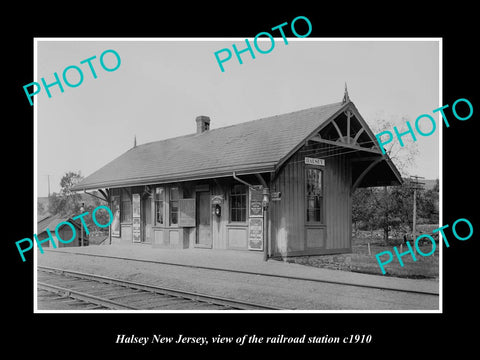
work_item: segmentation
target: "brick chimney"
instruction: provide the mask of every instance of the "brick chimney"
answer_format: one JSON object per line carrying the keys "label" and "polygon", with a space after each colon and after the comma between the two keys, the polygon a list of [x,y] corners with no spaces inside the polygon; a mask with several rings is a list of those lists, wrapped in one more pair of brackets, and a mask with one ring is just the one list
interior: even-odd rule
{"label": "brick chimney", "polygon": [[197,130],[196,133],[199,134],[209,130],[210,124],[210,118],[207,116],[197,116],[196,119],[197,126]]}

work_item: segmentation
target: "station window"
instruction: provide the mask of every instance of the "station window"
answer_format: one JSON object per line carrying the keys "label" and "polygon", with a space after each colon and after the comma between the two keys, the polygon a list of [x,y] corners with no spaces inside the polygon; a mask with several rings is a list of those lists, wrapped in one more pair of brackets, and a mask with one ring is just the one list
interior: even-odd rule
{"label": "station window", "polygon": [[155,224],[158,225],[163,225],[164,223],[164,218],[165,214],[164,207],[165,191],[163,187],[157,187],[155,190],[154,201],[155,199]]}
{"label": "station window", "polygon": [[247,189],[245,185],[237,184],[232,186],[230,193],[230,222],[246,222],[247,204]]}
{"label": "station window", "polygon": [[170,225],[174,225],[178,224],[178,208],[179,200],[178,202],[179,196],[179,191],[178,187],[171,187],[170,190],[169,213]]}
{"label": "station window", "polygon": [[122,191],[121,196],[121,207],[120,212],[121,218],[121,222],[132,222],[132,200],[128,193],[126,191]]}
{"label": "station window", "polygon": [[323,174],[322,170],[313,168],[306,168],[306,210],[307,222],[313,223],[311,222],[323,223]]}

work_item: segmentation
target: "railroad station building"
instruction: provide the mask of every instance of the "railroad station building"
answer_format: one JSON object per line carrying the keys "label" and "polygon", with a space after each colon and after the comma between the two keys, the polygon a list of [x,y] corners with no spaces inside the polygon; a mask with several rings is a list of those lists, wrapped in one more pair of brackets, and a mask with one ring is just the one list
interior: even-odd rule
{"label": "railroad station building", "polygon": [[215,121],[206,116],[196,117],[196,133],[169,139],[136,145],[77,184],[73,190],[80,191],[98,190],[109,204],[114,216],[110,229],[110,243],[144,243],[156,248],[197,248],[263,251],[266,257],[327,254],[352,252],[352,195],[357,187],[396,185],[401,183],[401,176],[389,157],[382,154],[374,135],[345,91],[343,101],[219,128],[211,128]]}

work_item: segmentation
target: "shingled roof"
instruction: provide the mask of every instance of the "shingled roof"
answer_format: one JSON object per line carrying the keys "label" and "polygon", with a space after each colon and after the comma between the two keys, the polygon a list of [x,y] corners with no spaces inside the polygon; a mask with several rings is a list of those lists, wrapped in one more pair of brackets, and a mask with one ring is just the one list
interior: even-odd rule
{"label": "shingled roof", "polygon": [[130,149],[77,184],[73,190],[83,190],[169,182],[226,176],[231,176],[233,171],[242,174],[258,172],[273,171],[278,164],[321,125],[340,112],[348,103],[339,102],[321,106],[214,129],[207,131],[139,145]]}

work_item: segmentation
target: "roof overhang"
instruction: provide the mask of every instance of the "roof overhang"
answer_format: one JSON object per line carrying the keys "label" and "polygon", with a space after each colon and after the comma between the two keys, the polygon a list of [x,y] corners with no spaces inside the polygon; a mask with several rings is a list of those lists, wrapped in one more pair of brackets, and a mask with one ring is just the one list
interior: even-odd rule
{"label": "roof overhang", "polygon": [[159,176],[123,179],[112,180],[84,185],[80,183],[72,187],[72,191],[82,191],[109,188],[118,188],[132,186],[139,186],[157,184],[161,184],[181,182],[210,179],[219,178],[232,177],[234,172],[238,175],[245,175],[263,173],[274,171],[275,167],[275,163],[265,163],[263,164],[252,164],[235,167],[212,169],[208,169],[208,171],[203,171],[171,174]]}

